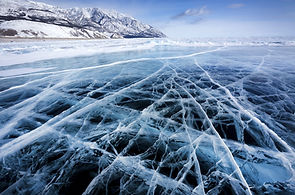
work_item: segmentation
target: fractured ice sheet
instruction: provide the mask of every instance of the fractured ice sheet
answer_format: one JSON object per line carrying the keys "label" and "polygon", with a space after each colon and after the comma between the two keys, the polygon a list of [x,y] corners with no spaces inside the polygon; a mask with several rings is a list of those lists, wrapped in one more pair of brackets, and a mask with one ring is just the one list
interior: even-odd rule
{"label": "fractured ice sheet", "polygon": [[1,66],[1,71],[23,68],[40,70],[19,75],[12,74],[0,77],[0,159],[0,192],[7,194],[154,194],[258,194],[283,192],[291,195],[295,188],[294,172],[295,162],[294,148],[295,144],[295,47],[258,46],[220,47],[200,47],[172,45],[161,45],[161,39],[158,44],[148,50],[103,53],[87,56],[39,61],[32,63]]}

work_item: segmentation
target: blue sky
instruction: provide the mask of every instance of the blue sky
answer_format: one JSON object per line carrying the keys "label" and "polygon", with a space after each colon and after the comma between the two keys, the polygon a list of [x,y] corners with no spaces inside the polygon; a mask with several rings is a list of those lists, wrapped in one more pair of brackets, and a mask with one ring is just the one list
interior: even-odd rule
{"label": "blue sky", "polygon": [[159,29],[170,37],[175,38],[215,37],[275,36],[295,36],[295,0],[161,0],[72,0],[39,0],[47,3],[57,5],[61,7],[99,7],[109,9],[114,9],[118,11],[134,17]]}

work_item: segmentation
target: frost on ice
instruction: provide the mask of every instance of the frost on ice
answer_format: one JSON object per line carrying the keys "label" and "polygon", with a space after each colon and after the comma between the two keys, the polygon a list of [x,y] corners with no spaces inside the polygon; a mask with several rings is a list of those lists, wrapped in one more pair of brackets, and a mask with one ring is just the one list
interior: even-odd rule
{"label": "frost on ice", "polygon": [[[133,41],[116,40],[121,48],[108,53],[92,53],[87,56],[75,56],[18,64],[5,64],[1,66],[0,99],[0,182],[0,192],[5,194],[189,194],[256,194],[285,192],[290,195],[295,189],[294,170],[295,164],[294,148],[295,133],[295,77],[294,46],[237,46],[233,47],[181,45],[165,40],[141,40],[133,43],[133,47],[149,45],[149,50],[132,50],[124,48]],[[26,43],[21,44],[1,44],[1,55],[15,55],[27,62],[25,56],[36,51],[28,51]],[[62,50],[57,41],[48,49],[53,52]],[[21,74],[12,72],[22,68],[28,70]],[[50,47],[39,42],[40,49]],[[111,47],[103,40],[106,49]]]}

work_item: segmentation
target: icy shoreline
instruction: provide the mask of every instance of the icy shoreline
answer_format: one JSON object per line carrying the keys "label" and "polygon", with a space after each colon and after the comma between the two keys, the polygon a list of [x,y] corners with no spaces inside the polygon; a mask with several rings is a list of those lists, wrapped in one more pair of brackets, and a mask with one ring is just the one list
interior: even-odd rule
{"label": "icy shoreline", "polygon": [[27,37],[29,38],[17,37],[13,38],[9,37],[0,37],[0,44],[2,43],[6,43],[25,42],[39,42],[56,41],[75,41],[79,40],[83,41],[92,40],[102,40],[100,39],[94,39],[78,38],[33,38]]}
{"label": "icy shoreline", "polygon": [[180,40],[175,40],[164,38],[139,38],[137,39],[89,39],[85,40],[73,39],[1,39],[7,42],[0,42],[0,66],[7,66],[16,64],[27,63],[42,60],[80,56],[88,56],[100,53],[107,53],[128,51],[145,50],[151,49],[155,47],[184,47],[188,48],[190,47],[194,48],[203,47],[224,47],[247,46],[295,46],[295,39],[287,38],[284,39],[280,38],[263,38],[253,40],[249,39],[233,39],[223,38],[218,39]]}

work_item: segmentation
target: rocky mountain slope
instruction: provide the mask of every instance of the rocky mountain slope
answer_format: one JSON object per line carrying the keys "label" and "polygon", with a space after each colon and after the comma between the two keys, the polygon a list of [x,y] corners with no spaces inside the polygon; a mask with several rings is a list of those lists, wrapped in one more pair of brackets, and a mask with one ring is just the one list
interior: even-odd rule
{"label": "rocky mountain slope", "polygon": [[97,8],[76,8],[64,9],[43,3],[26,0],[0,0],[0,36],[26,37],[53,38],[141,38],[164,37],[165,35],[149,25],[144,24],[133,18],[112,10],[105,10]]}

